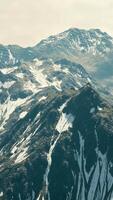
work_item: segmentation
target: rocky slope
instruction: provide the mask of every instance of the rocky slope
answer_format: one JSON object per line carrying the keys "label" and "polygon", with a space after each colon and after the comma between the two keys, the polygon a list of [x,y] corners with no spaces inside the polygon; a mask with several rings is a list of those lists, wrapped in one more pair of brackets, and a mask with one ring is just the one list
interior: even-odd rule
{"label": "rocky slope", "polygon": [[50,98],[36,104],[23,119],[18,120],[6,133],[2,135],[0,144],[1,148],[1,164],[0,183],[1,199],[28,200],[51,200],[76,200],[111,200],[113,193],[113,149],[112,145],[113,141],[113,107],[106,102],[102,100],[98,93],[94,91],[90,85],[88,84],[78,91],[68,94],[55,94]]}
{"label": "rocky slope", "polygon": [[31,108],[35,101],[41,101],[52,95],[52,91],[61,92],[77,91],[77,90],[88,82],[92,82],[89,76],[83,67],[79,64],[73,63],[67,60],[61,60],[54,62],[51,60],[41,60],[35,59],[31,62],[22,63],[18,66],[12,67],[5,67],[0,70],[0,124],[1,122],[0,131],[2,134],[6,130],[6,126],[13,124],[17,120],[25,116],[29,112],[29,108]]}

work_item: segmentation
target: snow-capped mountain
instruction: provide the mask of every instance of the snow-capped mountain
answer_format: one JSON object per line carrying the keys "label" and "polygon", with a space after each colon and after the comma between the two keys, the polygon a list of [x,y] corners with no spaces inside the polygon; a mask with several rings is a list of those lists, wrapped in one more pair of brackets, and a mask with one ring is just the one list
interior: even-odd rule
{"label": "snow-capped mountain", "polygon": [[91,29],[87,30],[81,29],[73,28],[57,35],[48,37],[48,38],[43,40],[33,47],[23,48],[19,46],[15,45],[10,45],[6,46],[0,45],[0,67],[19,65],[19,63],[23,62],[24,61],[31,61],[36,58],[41,59],[50,59],[50,58],[55,61],[62,59],[66,59],[71,61],[72,62],[81,63],[79,64],[83,65],[88,72],[95,77],[96,81],[108,90],[112,93],[113,79],[113,64],[112,66],[113,60],[113,38],[106,33],[98,29]]}
{"label": "snow-capped mountain", "polygon": [[37,51],[38,58],[47,57],[54,59],[65,58],[74,62],[77,62],[83,65],[88,72],[94,77],[99,84],[108,90],[112,93],[113,81],[113,38],[106,33],[98,29],[95,29],[85,30],[73,28],[66,31],[55,36],[51,36],[48,38],[42,41],[33,48]]}
{"label": "snow-capped mountain", "polygon": [[[0,58],[1,56],[0,62],[0,66],[12,65],[16,64],[21,61],[31,60],[35,57],[46,58],[60,59],[64,58],[73,59],[74,61],[82,55],[84,57],[90,55],[90,57],[95,57],[106,56],[108,53],[113,52],[113,38],[106,33],[98,29],[91,29],[87,30],[81,29],[73,28],[68,30],[57,35],[51,36],[46,39],[43,40],[33,47],[23,48],[19,46],[15,45],[10,45],[6,46],[0,45]],[[83,59],[82,57],[81,60]]]}
{"label": "snow-capped mountain", "polygon": [[[98,29],[92,29],[88,30],[80,29],[72,28],[74,29],[70,29],[64,32],[54,36],[50,36],[50,37],[46,39],[41,41],[40,43],[35,46],[35,48],[40,56],[54,56],[52,54],[54,54],[58,47],[58,50],[59,48],[58,54],[62,51],[62,55],[61,56],[63,56],[63,52],[69,56],[74,56],[76,57],[83,54],[85,55],[89,54],[95,56],[99,55],[103,56],[107,54],[105,53],[111,52],[113,48],[113,38],[111,37],[106,33]],[[46,51],[46,47],[48,50],[50,47],[50,51]],[[60,56],[60,55],[54,55],[56,57]],[[46,54],[42,55],[42,52]],[[38,52],[39,50],[40,48],[40,52]]]}
{"label": "snow-capped mountain", "polygon": [[113,138],[113,109],[111,97],[113,82],[107,78],[112,76],[113,69],[112,64],[113,39],[107,34],[102,32],[98,29],[85,30],[75,29],[69,29],[69,30],[41,41],[41,42],[34,47],[30,48],[24,48],[14,45],[4,46],[0,44],[0,200],[95,200],[112,200],[113,196]]}

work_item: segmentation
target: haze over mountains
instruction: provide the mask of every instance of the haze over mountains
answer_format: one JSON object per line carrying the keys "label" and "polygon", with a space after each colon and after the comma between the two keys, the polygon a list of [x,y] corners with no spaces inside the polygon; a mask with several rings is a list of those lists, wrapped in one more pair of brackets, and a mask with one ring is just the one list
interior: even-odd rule
{"label": "haze over mountains", "polygon": [[113,157],[113,107],[112,103],[113,81],[113,67],[112,63],[113,47],[113,38],[107,34],[98,29],[82,30],[74,28],[43,40],[34,47],[23,48],[15,45],[4,46],[0,44],[0,200],[81,200],[111,200],[113,197]]}

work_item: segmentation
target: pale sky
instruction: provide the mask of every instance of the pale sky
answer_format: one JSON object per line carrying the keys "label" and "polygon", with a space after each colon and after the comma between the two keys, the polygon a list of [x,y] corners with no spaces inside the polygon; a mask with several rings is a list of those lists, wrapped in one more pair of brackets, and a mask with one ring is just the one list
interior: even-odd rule
{"label": "pale sky", "polygon": [[49,36],[49,35],[53,35],[73,27],[80,28],[99,28],[113,36],[113,0],[0,0],[0,43],[5,44],[18,44],[22,46],[32,46],[39,42],[40,40],[45,38]]}

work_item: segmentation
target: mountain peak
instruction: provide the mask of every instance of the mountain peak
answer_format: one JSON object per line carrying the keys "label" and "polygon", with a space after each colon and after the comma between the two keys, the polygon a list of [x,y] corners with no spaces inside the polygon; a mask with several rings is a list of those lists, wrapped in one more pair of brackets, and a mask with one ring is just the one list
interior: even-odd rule
{"label": "mountain peak", "polygon": [[70,104],[72,107],[72,111],[74,106],[75,112],[76,110],[76,114],[77,116],[80,110],[80,112],[82,118],[84,111],[86,116],[86,110],[90,115],[90,111],[93,107],[95,111],[99,109],[97,108],[103,106],[103,101],[96,90],[92,87],[90,83],[87,83],[86,85],[81,88],[80,89],[77,94],[73,97],[71,102]]}
{"label": "mountain peak", "polygon": [[[106,33],[101,31],[100,29],[90,29],[88,30],[75,28],[71,28],[69,29],[56,35],[48,37],[48,38],[43,40],[33,48],[36,50],[40,49],[40,51],[44,51],[45,47],[46,49],[46,53],[47,51],[50,52],[55,51],[56,48],[61,50],[62,48],[62,52],[66,52],[66,48],[69,52],[68,51],[68,55],[71,54],[77,55],[78,54],[90,54],[94,56],[98,55],[101,56],[105,55],[105,54],[110,52],[113,47],[113,38]],[[41,52],[41,54],[43,53],[45,52]],[[51,49],[54,48],[54,50]],[[47,49],[48,48],[50,49]]]}
{"label": "mountain peak", "polygon": [[95,33],[95,36],[100,37],[104,36],[103,37],[107,36],[109,38],[113,38],[107,33],[102,31],[101,29],[97,28],[92,28],[88,29],[76,28],[77,27],[73,28],[75,27],[71,28],[63,32],[58,34],[58,35],[62,35],[63,33],[66,34],[64,33],[72,34],[70,33],[74,33],[78,34],[76,33],[81,34],[91,34],[93,37]]}

